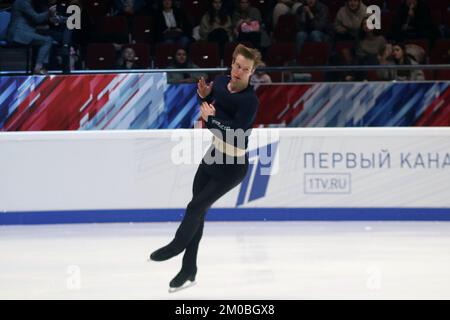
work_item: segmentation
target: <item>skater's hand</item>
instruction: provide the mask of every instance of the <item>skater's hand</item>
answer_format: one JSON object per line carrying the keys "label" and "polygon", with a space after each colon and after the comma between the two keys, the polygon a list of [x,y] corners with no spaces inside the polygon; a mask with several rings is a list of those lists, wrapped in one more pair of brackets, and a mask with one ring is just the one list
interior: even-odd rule
{"label": "skater's hand", "polygon": [[216,112],[216,111],[213,105],[206,102],[203,102],[200,107],[201,111],[201,116],[204,121],[206,121],[208,120],[208,116],[214,116]]}
{"label": "skater's hand", "polygon": [[211,92],[213,84],[213,82],[211,82],[208,84],[206,84],[204,77],[201,77],[199,81],[198,82],[198,88],[197,92],[199,96],[203,99],[207,97]]}

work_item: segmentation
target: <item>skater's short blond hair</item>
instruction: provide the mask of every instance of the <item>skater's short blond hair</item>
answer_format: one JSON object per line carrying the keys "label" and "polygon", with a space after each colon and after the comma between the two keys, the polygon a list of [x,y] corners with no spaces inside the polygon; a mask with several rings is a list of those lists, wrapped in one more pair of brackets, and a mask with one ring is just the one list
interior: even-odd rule
{"label": "skater's short blond hair", "polygon": [[238,55],[242,55],[245,58],[249,60],[253,61],[253,65],[252,72],[258,67],[261,62],[261,54],[257,49],[249,48],[242,44],[238,44],[235,49],[232,56],[233,60],[233,64]]}

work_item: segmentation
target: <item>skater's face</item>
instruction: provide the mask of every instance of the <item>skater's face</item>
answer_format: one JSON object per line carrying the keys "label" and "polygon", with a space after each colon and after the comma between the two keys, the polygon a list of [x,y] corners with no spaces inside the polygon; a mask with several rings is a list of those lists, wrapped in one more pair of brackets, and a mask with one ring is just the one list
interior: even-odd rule
{"label": "skater's face", "polygon": [[243,86],[247,85],[250,77],[254,71],[254,61],[246,58],[238,53],[232,64],[231,77],[231,82],[235,85],[239,86]]}

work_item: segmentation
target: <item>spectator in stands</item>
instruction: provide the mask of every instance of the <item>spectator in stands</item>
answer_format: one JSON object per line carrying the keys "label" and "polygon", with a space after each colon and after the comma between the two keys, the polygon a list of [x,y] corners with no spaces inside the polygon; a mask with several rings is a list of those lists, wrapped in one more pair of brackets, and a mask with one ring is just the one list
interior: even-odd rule
{"label": "spectator in stands", "polygon": [[[386,47],[380,48],[380,49],[377,56],[378,64],[381,66],[386,66],[395,65],[392,54],[392,44],[388,43],[384,46]],[[390,81],[395,79],[395,70],[391,69],[380,69],[376,71],[377,77],[379,80],[384,81]]]}
{"label": "spectator in stands", "polygon": [[[250,80],[250,84],[254,87],[255,91],[260,85],[264,84],[268,84],[272,83],[272,80],[269,74],[268,74],[264,71],[259,70],[261,69],[256,69],[254,73],[251,77]],[[258,68],[262,68],[266,67],[266,63],[262,62],[258,65]]]}
{"label": "spectator in stands", "polygon": [[81,70],[82,68],[82,62],[80,56],[80,51],[73,46],[71,46],[70,49],[70,70]]}
{"label": "spectator in stands", "polygon": [[329,13],[328,7],[318,0],[306,0],[303,6],[300,6],[296,12],[298,28],[299,31],[296,36],[296,51],[299,53],[305,41],[321,42],[325,41],[327,37]]}
{"label": "spectator in stands", "polygon": [[[190,61],[186,49],[180,47],[176,52],[173,59],[173,63],[168,66],[169,69],[194,69],[199,68],[197,65]],[[206,78],[208,77],[204,74],[195,72],[195,73],[184,72],[176,73],[170,72],[172,73],[168,73],[168,83],[195,83],[199,81],[201,77]]]}
{"label": "spectator in stands", "polygon": [[232,18],[232,22],[234,33],[235,39],[239,42],[250,42],[256,48],[260,48],[261,46],[262,19],[260,11],[256,8],[250,5],[250,0],[240,0],[238,9],[233,13]]}
{"label": "spectator in stands", "polygon": [[[66,73],[70,73],[70,48],[73,44],[72,40],[74,31],[67,28],[67,21],[69,16],[66,6],[58,5],[57,4],[57,0],[50,0],[41,2],[45,9],[53,5],[57,5],[56,15],[49,19],[49,24],[41,32],[46,35],[49,35],[54,40],[53,44],[54,50],[52,50],[51,60],[51,66]],[[81,5],[80,1],[74,0],[69,0],[67,5]]]}
{"label": "spectator in stands", "polygon": [[[418,64],[415,60],[411,55],[407,54],[405,45],[402,43],[394,43],[392,47],[392,56],[393,60],[396,65],[416,65]],[[418,81],[425,80],[424,74],[422,70],[395,70],[395,76],[394,80],[403,81]]]}
{"label": "spectator in stands", "polygon": [[[348,69],[350,70],[338,73],[339,79],[337,80],[342,81],[352,82],[355,81],[364,81],[367,77],[367,72],[363,71],[357,71]],[[359,64],[355,54],[354,49],[345,48],[340,51],[340,59],[339,64],[343,66],[354,66]]]}
{"label": "spectator in stands", "polygon": [[186,16],[182,11],[177,9],[173,7],[173,0],[161,0],[162,5],[161,10],[158,12],[155,23],[155,31],[158,42],[175,43],[185,48],[187,48],[192,40],[190,36],[192,29],[190,25],[189,21]]}
{"label": "spectator in stands", "polygon": [[134,49],[126,46],[122,48],[122,50],[119,59],[118,58],[116,69],[122,70],[126,70],[137,69],[136,64],[136,53]]}
{"label": "spectator in stands", "polygon": [[446,64],[450,64],[450,48],[443,54],[442,59],[442,63]]}
{"label": "spectator in stands", "polygon": [[205,40],[218,43],[220,50],[223,56],[223,49],[226,42],[232,41],[232,27],[231,18],[223,7],[221,0],[210,0],[208,9],[207,13],[203,15],[200,24],[199,35],[200,33],[201,40]]}
{"label": "spectator in stands", "polygon": [[27,45],[34,45],[39,47],[37,55],[36,62],[33,72],[36,74],[46,74],[46,71],[43,65],[48,63],[53,40],[50,36],[45,36],[41,35],[36,32],[36,26],[39,24],[46,23],[51,18],[55,16],[56,10],[56,6],[52,6],[45,12],[39,13],[33,8],[31,0],[16,0],[12,7],[11,19],[7,33],[7,39],[9,42]]}
{"label": "spectator in stands", "polygon": [[139,13],[143,10],[146,5],[146,1],[144,0],[114,0],[113,3],[113,10],[115,15],[125,15],[130,16],[135,15]]}
{"label": "spectator in stands", "polygon": [[345,5],[338,10],[334,25],[335,33],[335,40],[339,41],[342,40],[355,40],[359,32],[362,20],[367,16],[367,7],[359,0],[347,0]]}
{"label": "spectator in stands", "polygon": [[277,3],[274,8],[273,12],[272,21],[272,25],[274,29],[276,25],[280,16],[286,14],[296,14],[297,11],[300,6],[302,6],[302,0],[277,0]]}
{"label": "spectator in stands", "polygon": [[433,41],[438,35],[438,28],[434,25],[430,9],[427,3],[421,0],[404,0],[399,9],[394,20],[393,29],[393,37],[398,41],[403,41],[407,39],[426,38]]}
{"label": "spectator in stands", "polygon": [[381,34],[378,30],[370,30],[367,25],[367,18],[364,18],[361,25],[356,44],[356,58],[359,64],[366,65],[373,65],[378,63],[378,55],[386,46],[387,42],[385,38]]}

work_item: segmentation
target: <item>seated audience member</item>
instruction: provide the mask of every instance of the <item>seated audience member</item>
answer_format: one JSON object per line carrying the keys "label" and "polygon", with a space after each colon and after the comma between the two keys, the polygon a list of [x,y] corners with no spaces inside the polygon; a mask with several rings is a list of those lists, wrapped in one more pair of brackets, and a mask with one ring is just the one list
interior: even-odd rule
{"label": "seated audience member", "polygon": [[[187,51],[183,48],[179,48],[176,52],[174,56],[173,61],[168,67],[170,69],[194,69],[199,68],[197,65],[190,61],[188,57]],[[167,75],[169,83],[196,83],[202,77],[207,78],[206,74],[194,72],[196,73],[183,72],[177,73],[171,72]]]}
{"label": "seated audience member", "polygon": [[382,35],[376,30],[370,30],[367,25],[367,18],[364,18],[361,24],[361,28],[356,42],[356,57],[359,64],[366,65],[373,65],[378,63],[377,55],[378,55],[380,51],[386,47],[387,42],[383,35]]}
{"label": "seated audience member", "polygon": [[[266,73],[266,72],[259,69],[256,69],[256,70],[250,79],[250,84],[254,87],[255,91],[260,85],[264,84],[268,84],[272,83],[272,81],[270,75]],[[266,63],[262,62],[258,65],[258,68],[262,68],[266,67]]]}
{"label": "seated audience member", "polygon": [[[52,53],[50,61],[51,61],[51,67],[61,70],[62,69],[63,73],[70,73],[70,48],[73,44],[74,30],[67,28],[67,22],[69,15],[67,12],[67,6],[58,6],[57,4],[58,0],[48,0],[46,4],[42,3],[43,7],[57,5],[57,8],[56,15],[49,19],[49,23],[44,30],[40,31],[44,34],[49,35],[54,40]],[[67,5],[76,5],[81,6],[81,2],[78,0],[68,0]],[[82,25],[82,27],[86,27],[86,25]]]}
{"label": "seated audience member", "polygon": [[199,35],[200,33],[201,40],[205,40],[211,42],[216,42],[219,46],[221,53],[223,53],[223,49],[226,42],[232,41],[232,25],[230,17],[222,5],[222,0],[210,0],[208,11],[202,17],[200,24]]}
{"label": "seated audience member", "polygon": [[158,11],[155,23],[155,32],[158,42],[175,43],[185,48],[188,47],[191,41],[190,35],[192,30],[189,21],[184,13],[180,10],[173,7],[173,0],[161,0],[162,5],[161,10]]}
{"label": "seated audience member", "polygon": [[272,21],[272,26],[274,29],[276,25],[280,16],[286,14],[295,14],[300,6],[302,6],[302,0],[277,0],[277,4],[275,6],[273,10]]}
{"label": "seated audience member", "polygon": [[398,41],[403,41],[407,39],[426,38],[432,40],[438,36],[438,31],[437,26],[434,25],[429,6],[424,0],[404,0],[396,14],[393,25],[393,37]]}
{"label": "seated audience member", "polygon": [[296,36],[296,51],[299,53],[305,41],[322,42],[327,39],[329,14],[329,11],[326,5],[317,0],[306,0],[304,5],[299,7],[296,13],[298,26],[299,31]]}
{"label": "seated audience member", "polygon": [[335,37],[335,41],[348,40],[355,40],[359,32],[362,20],[367,16],[367,7],[363,4],[361,0],[346,0],[345,5],[338,10],[334,25]]}
{"label": "seated audience member", "polygon": [[130,47],[123,47],[121,53],[121,54],[117,62],[117,64],[116,69],[123,70],[137,69],[136,62],[136,54],[134,49]]}
{"label": "seated audience member", "polygon": [[[407,53],[405,45],[401,43],[394,43],[392,47],[392,59],[396,65],[416,65],[418,64],[412,56]],[[395,70],[395,76],[394,80],[403,81],[421,81],[426,79],[422,70],[416,70]]]}
{"label": "seated audience member", "polygon": [[[392,44],[388,43],[387,42],[386,46],[380,49],[377,55],[378,64],[381,66],[390,66],[395,65],[392,54]],[[377,78],[382,81],[390,81],[395,79],[395,70],[391,69],[378,69],[376,72]]]}
{"label": "seated audience member", "polygon": [[71,46],[70,49],[70,61],[69,66],[70,64],[70,70],[82,70],[82,62],[80,56],[80,51],[73,46]]}
{"label": "seated audience member", "polygon": [[47,23],[49,19],[55,16],[56,10],[56,6],[51,6],[47,11],[40,13],[36,12],[32,4],[32,0],[16,0],[12,6],[11,17],[7,32],[7,41],[18,44],[38,46],[39,47],[37,55],[36,62],[33,72],[36,74],[45,74],[47,73],[43,65],[48,63],[53,40],[50,36],[44,36],[37,33],[36,28],[39,24]]}
{"label": "seated audience member", "polygon": [[234,33],[235,40],[239,42],[250,42],[256,48],[261,48],[261,37],[263,29],[261,13],[258,9],[250,5],[249,0],[240,0],[238,9],[233,13],[232,18],[232,22]]}

